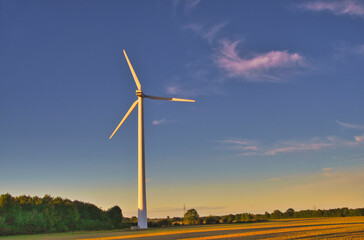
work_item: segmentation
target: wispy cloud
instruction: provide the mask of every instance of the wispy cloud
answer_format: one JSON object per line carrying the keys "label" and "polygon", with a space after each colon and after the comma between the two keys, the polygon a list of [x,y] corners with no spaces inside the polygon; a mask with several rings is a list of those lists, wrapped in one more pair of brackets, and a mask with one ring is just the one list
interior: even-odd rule
{"label": "wispy cloud", "polygon": [[227,207],[220,206],[212,207],[214,206],[209,207],[211,206],[198,206],[194,208],[198,209],[196,210],[215,210],[224,209]]}
{"label": "wispy cloud", "polygon": [[248,145],[251,143],[247,140],[236,138],[227,138],[229,139],[220,140],[217,142],[226,143],[230,143],[238,145]]}
{"label": "wispy cloud", "polygon": [[330,168],[323,168],[322,171],[322,175],[326,177],[332,177],[333,176],[333,172],[331,171],[334,169]]}
{"label": "wispy cloud", "polygon": [[168,94],[176,95],[191,96],[198,95],[196,91],[197,90],[192,89],[188,89],[178,84],[169,84],[166,88],[167,95]]}
{"label": "wispy cloud", "polygon": [[337,138],[337,137],[330,136],[325,138],[313,138],[308,140],[302,141],[293,140],[287,141],[279,141],[275,143],[269,144],[263,144],[257,141],[248,140],[244,139],[232,138],[228,138],[221,140],[215,141],[223,144],[223,148],[233,150],[238,152],[238,155],[245,156],[272,156],[280,154],[300,152],[313,151],[317,151],[325,149],[343,147],[353,147],[362,146],[364,142],[364,136],[356,136],[351,140],[346,140]]}
{"label": "wispy cloud", "polygon": [[356,55],[364,55],[364,44],[352,44],[342,41],[338,41],[333,44],[334,53],[334,57],[338,60],[342,60],[346,58],[345,57]]}
{"label": "wispy cloud", "polygon": [[185,11],[190,11],[196,8],[201,1],[202,0],[173,0],[172,3],[173,9],[175,10],[177,9],[179,5],[181,5],[183,6]]}
{"label": "wispy cloud", "polygon": [[179,207],[160,207],[158,208],[154,208],[148,209],[148,211],[155,212],[171,212],[182,211],[183,209],[182,207],[178,208]]}
{"label": "wispy cloud", "polygon": [[[293,191],[297,196],[302,192],[306,193],[306,189],[307,190],[314,192],[314,198],[320,198],[325,197],[320,201],[326,203],[330,202],[330,198],[334,198],[338,197],[337,191],[346,192],[355,199],[357,195],[359,200],[363,197],[355,194],[357,193],[361,193],[361,189],[363,188],[364,178],[364,172],[363,165],[347,167],[333,170],[323,171],[312,173],[294,174],[292,175],[282,176],[282,180],[284,179],[285,186],[279,185],[279,189],[284,189],[285,192],[289,192],[289,195],[292,195]],[[344,203],[347,199],[347,197],[343,197]]]}
{"label": "wispy cloud", "polygon": [[200,0],[184,0],[185,8],[187,10],[191,10],[197,7],[197,5],[202,1]]}
{"label": "wispy cloud", "polygon": [[290,69],[304,65],[304,57],[297,53],[290,53],[287,51],[272,51],[260,54],[256,54],[250,58],[244,58],[240,57],[237,51],[237,47],[240,41],[231,42],[227,40],[222,40],[222,47],[216,57],[215,62],[219,68],[225,70],[229,77],[243,77],[247,81],[259,82],[266,81],[277,82],[282,80],[276,70],[282,71],[286,69]]}
{"label": "wispy cloud", "polygon": [[205,39],[210,43],[212,43],[212,42],[220,31],[227,25],[227,22],[224,22],[217,24],[209,28],[206,27],[202,24],[193,23],[186,26],[185,25],[185,29],[187,29],[191,30],[195,32],[201,36]]}
{"label": "wispy cloud", "polygon": [[160,120],[153,120],[152,123],[154,125],[160,125],[166,122],[166,119],[162,119]]}
{"label": "wispy cloud", "polygon": [[356,50],[357,50],[358,53],[363,54],[364,54],[364,44],[360,45],[358,45]]}
{"label": "wispy cloud", "polygon": [[165,87],[166,93],[175,96],[194,97],[200,95],[222,95],[224,94],[222,90],[217,85],[213,85],[210,83],[198,83],[203,86],[198,86],[195,84],[199,81],[196,80],[192,87],[192,85],[187,85],[180,82],[170,83]]}
{"label": "wispy cloud", "polygon": [[280,180],[280,178],[270,178],[265,180],[267,182],[276,182]]}
{"label": "wispy cloud", "polygon": [[314,140],[310,140],[307,142],[300,142],[292,141],[280,143],[277,145],[281,145],[283,146],[279,146],[268,149],[262,154],[267,155],[275,155],[279,153],[284,153],[297,152],[308,151],[319,150],[325,148],[334,146],[332,142],[320,141]]}
{"label": "wispy cloud", "polygon": [[231,138],[227,138],[220,140],[214,141],[217,142],[218,142],[222,144],[227,148],[235,150],[242,150],[245,152],[253,152],[258,151],[257,143],[254,141],[249,140],[240,138],[236,138],[230,137]]}
{"label": "wispy cloud", "polygon": [[352,0],[342,0],[338,1],[313,1],[309,2],[299,5],[299,9],[300,8],[312,11],[317,12],[325,11],[330,12],[336,15],[344,15],[359,16],[364,17],[364,6],[363,2],[360,2]]}
{"label": "wispy cloud", "polygon": [[341,126],[346,128],[355,129],[364,129],[364,126],[360,125],[358,125],[347,123],[342,122],[338,120],[335,121]]}
{"label": "wispy cloud", "polygon": [[219,33],[222,28],[226,26],[227,22],[223,22],[223,23],[218,24],[214,26],[207,31],[203,34],[204,38],[206,38],[210,43],[213,39],[214,41],[215,36]]}
{"label": "wispy cloud", "polygon": [[153,120],[152,123],[154,125],[160,125],[174,122],[176,121],[172,120],[168,120],[164,118],[164,119],[157,120]]}

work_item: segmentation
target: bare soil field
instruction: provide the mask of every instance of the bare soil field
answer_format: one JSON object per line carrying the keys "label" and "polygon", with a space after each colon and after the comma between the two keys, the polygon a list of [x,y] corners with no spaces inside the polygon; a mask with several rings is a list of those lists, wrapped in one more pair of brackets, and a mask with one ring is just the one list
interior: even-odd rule
{"label": "bare soil field", "polygon": [[132,230],[112,231],[82,232],[78,232],[54,234],[47,234],[16,236],[0,237],[0,240],[81,240],[106,240],[127,239],[150,240],[185,239],[193,240],[216,239],[272,239],[276,240],[293,239],[364,239],[364,217],[344,217],[342,218],[322,218],[300,219],[290,219],[272,220],[268,222],[259,223],[223,224],[176,227],[131,231]]}

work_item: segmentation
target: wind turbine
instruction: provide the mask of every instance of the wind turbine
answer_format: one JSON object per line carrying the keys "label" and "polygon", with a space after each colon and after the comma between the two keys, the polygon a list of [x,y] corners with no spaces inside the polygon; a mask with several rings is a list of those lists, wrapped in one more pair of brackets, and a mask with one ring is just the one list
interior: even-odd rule
{"label": "wind turbine", "polygon": [[185,102],[195,102],[195,100],[175,98],[163,97],[152,96],[144,94],[141,89],[141,85],[133,68],[125,51],[123,50],[126,60],[128,64],[137,87],[136,93],[137,99],[131,106],[119,124],[109,138],[111,139],[131,113],[138,104],[138,227],[142,229],[147,229],[147,219],[146,196],[145,173],[145,163],[144,140],[144,126],[143,99],[148,98],[158,100],[176,101]]}

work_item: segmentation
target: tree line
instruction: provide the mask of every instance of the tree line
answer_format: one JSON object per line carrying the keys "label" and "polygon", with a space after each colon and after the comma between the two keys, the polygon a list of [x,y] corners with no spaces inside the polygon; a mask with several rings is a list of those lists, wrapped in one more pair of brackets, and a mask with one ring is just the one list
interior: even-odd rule
{"label": "tree line", "polygon": [[[170,218],[148,219],[148,227],[162,227],[183,225],[206,224],[216,224],[241,223],[260,222],[267,221],[271,219],[303,218],[331,217],[339,217],[360,216],[364,216],[364,208],[351,209],[347,208],[340,208],[325,210],[317,209],[319,210],[306,210],[296,211],[292,208],[288,208],[285,212],[281,212],[280,210],[276,210],[271,213],[266,212],[263,214],[254,214],[248,213],[232,214],[220,216],[214,216],[212,215],[204,217],[200,217],[198,213],[195,209],[190,209],[185,213],[183,218],[173,217],[175,218]],[[133,220],[136,226],[137,221],[137,217],[133,217]]]}
{"label": "tree line", "polygon": [[317,209],[319,210],[307,210],[295,211],[294,209],[290,208],[283,212],[276,210],[270,214],[266,212],[265,215],[270,216],[268,217],[273,219],[290,218],[306,218],[327,217],[340,217],[359,216],[364,216],[364,208],[351,209],[347,208],[340,208],[325,210]]}
{"label": "tree line", "polygon": [[[38,197],[22,196],[14,197],[9,194],[4,194],[0,196],[0,235],[30,234],[88,230],[104,230],[119,229],[137,225],[138,217],[124,218],[120,207],[115,206],[105,211],[92,204],[79,201],[73,201],[59,197],[54,198],[46,194],[43,198]],[[258,214],[244,213],[219,216],[212,216],[200,217],[198,213],[195,209],[190,209],[185,213],[183,217],[148,219],[148,227],[161,227],[187,225],[198,224],[243,223],[267,221],[271,219],[294,218],[338,217],[359,216],[364,216],[364,208],[351,209],[347,208],[340,208],[325,210],[304,210],[298,211],[290,208],[283,212],[276,210],[270,213]]]}
{"label": "tree line", "polygon": [[29,234],[73,231],[80,230],[102,230],[123,228],[123,217],[121,209],[117,206],[112,207],[106,211],[104,211],[92,204],[78,201],[72,201],[67,199],[63,199],[59,197],[54,198],[46,194],[43,198],[38,197],[22,196],[14,197],[9,194],[4,194],[0,196],[0,235]]}
{"label": "tree line", "polygon": [[246,213],[236,214],[232,214],[221,216],[215,216],[199,217],[199,215],[195,209],[190,209],[185,213],[183,221],[184,224],[206,224],[229,223],[259,222],[266,221],[270,219],[276,219],[299,218],[306,218],[329,217],[339,217],[360,216],[364,216],[364,208],[351,209],[347,208],[340,208],[325,210],[317,209],[319,210],[304,210],[296,211],[292,208],[288,208],[285,212],[281,212],[280,210],[276,210],[271,213],[265,212],[265,214],[256,214]]}

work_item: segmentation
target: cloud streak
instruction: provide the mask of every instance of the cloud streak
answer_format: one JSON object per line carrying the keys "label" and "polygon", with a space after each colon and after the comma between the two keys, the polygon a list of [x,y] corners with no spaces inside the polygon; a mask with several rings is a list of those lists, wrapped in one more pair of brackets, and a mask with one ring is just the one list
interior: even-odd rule
{"label": "cloud streak", "polygon": [[153,120],[152,123],[154,125],[160,125],[166,123],[166,119],[161,119],[159,120]]}
{"label": "cloud streak", "polygon": [[173,83],[169,83],[165,88],[167,94],[178,96],[191,97],[195,97],[199,95],[212,95],[210,94],[216,95],[220,95],[224,94],[222,90],[217,86],[209,84],[203,84],[203,87],[199,86],[196,86],[196,81],[193,86],[178,82]]}
{"label": "cloud streak", "polygon": [[243,77],[245,80],[254,82],[265,81],[277,82],[282,80],[275,71],[280,70],[280,71],[291,68],[299,67],[304,65],[304,57],[297,53],[290,53],[287,51],[272,51],[260,54],[256,54],[250,58],[244,58],[240,57],[237,51],[237,47],[240,41],[231,42],[226,40],[222,41],[222,47],[218,53],[215,62],[217,66],[225,71],[229,77]]}
{"label": "cloud streak", "polygon": [[148,208],[148,211],[155,212],[174,212],[181,211],[183,210],[182,206],[181,208],[175,207],[161,207],[157,208],[152,208],[149,210]]}
{"label": "cloud streak", "polygon": [[275,155],[281,153],[285,153],[298,152],[307,151],[320,150],[324,148],[331,147],[333,146],[332,142],[316,141],[310,142],[312,141],[306,142],[296,142],[292,141],[294,142],[288,142],[281,144],[284,146],[280,146],[274,147],[263,152],[264,155]]}
{"label": "cloud streak", "polygon": [[358,1],[351,0],[348,0],[344,1],[314,1],[306,3],[299,5],[299,8],[316,12],[319,12],[326,11],[336,15],[342,15],[359,16],[364,17],[364,4],[358,2]]}
{"label": "cloud streak", "polygon": [[173,0],[172,3],[173,8],[174,10],[178,8],[179,5],[183,5],[186,12],[190,11],[196,8],[201,1],[202,0]]}
{"label": "cloud streak", "polygon": [[226,138],[226,139],[214,141],[224,145],[226,147],[230,149],[237,150],[241,150],[246,152],[257,151],[258,151],[258,148],[256,142],[250,140],[238,138]]}
{"label": "cloud streak", "polygon": [[364,128],[364,126],[360,125],[358,125],[347,123],[342,122],[338,120],[335,121],[341,126],[345,128],[356,129],[358,129],[363,130]]}
{"label": "cloud streak", "polygon": [[340,41],[334,44],[334,46],[335,54],[339,56],[340,57],[344,55],[363,55],[364,53],[364,44],[356,44],[358,45],[353,44],[349,44],[345,42]]}
{"label": "cloud streak", "polygon": [[199,35],[203,37],[205,39],[211,44],[214,39],[215,39],[217,35],[227,24],[227,22],[223,22],[212,26],[213,27],[207,29],[204,25],[200,24],[193,23],[186,26],[185,29],[187,29],[191,30],[195,32]]}
{"label": "cloud streak", "polygon": [[279,141],[275,143],[268,145],[260,143],[257,141],[235,138],[227,138],[222,140],[216,141],[223,145],[223,148],[238,151],[240,156],[275,156],[273,155],[292,153],[298,152],[317,151],[331,148],[348,147],[355,147],[363,145],[364,141],[364,136],[356,136],[351,140],[343,140],[332,136],[324,138],[313,138],[308,140],[302,141],[290,140],[292,141]]}
{"label": "cloud streak", "polygon": [[168,120],[164,118],[164,119],[157,120],[153,120],[152,123],[152,124],[156,126],[165,124],[175,122],[174,120]]}

